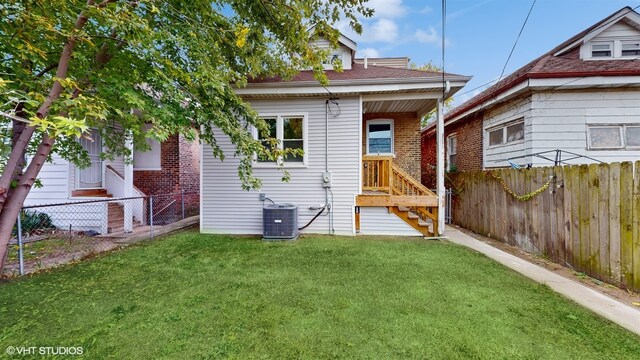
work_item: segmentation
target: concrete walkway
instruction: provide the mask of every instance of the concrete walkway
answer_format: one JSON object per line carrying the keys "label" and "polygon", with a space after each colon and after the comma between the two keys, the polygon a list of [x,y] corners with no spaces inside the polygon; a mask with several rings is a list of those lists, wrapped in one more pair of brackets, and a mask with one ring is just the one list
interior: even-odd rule
{"label": "concrete walkway", "polygon": [[545,284],[558,293],[603,317],[635,333],[640,335],[640,311],[611,298],[570,279],[566,278],[546,269],[496,248],[474,238],[452,227],[447,227],[446,234],[451,242],[471,248],[537,282]]}

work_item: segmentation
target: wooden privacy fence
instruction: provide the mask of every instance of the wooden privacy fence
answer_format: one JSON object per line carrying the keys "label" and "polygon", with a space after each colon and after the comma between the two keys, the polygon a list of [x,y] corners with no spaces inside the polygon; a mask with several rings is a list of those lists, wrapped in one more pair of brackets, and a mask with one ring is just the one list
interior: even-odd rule
{"label": "wooden privacy fence", "polygon": [[455,193],[453,209],[453,222],[472,231],[516,246],[523,250],[542,255],[556,262],[604,281],[635,290],[640,292],[640,160],[633,166],[632,162],[523,169],[505,169],[456,173],[451,176]]}

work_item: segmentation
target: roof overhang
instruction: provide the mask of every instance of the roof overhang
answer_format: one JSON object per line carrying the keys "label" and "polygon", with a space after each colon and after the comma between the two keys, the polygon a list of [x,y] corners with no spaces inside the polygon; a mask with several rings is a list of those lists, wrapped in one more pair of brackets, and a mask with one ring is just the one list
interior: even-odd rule
{"label": "roof overhang", "polygon": [[[586,89],[590,88],[595,89],[629,87],[640,87],[640,75],[621,75],[609,73],[605,75],[595,76],[586,76],[594,73],[550,74],[541,73],[539,74],[531,74],[522,78],[519,83],[485,101],[478,101],[475,105],[460,113],[450,118],[445,122],[445,126],[450,125],[480,110],[502,103],[518,96],[528,91]],[[427,127],[422,131],[429,131],[432,127]]]}
{"label": "roof overhang", "polygon": [[[315,81],[286,82],[270,83],[258,83],[250,84],[244,88],[236,88],[235,92],[244,99],[295,98],[303,97],[354,96],[362,96],[363,112],[367,113],[380,112],[416,112],[420,118],[435,108],[438,101],[443,95],[443,85],[442,78],[429,77],[428,78],[388,79],[372,79],[338,80],[331,81],[329,86],[324,87]],[[465,86],[470,77],[458,76],[450,76],[445,78],[449,85],[449,92],[445,95],[448,97],[453,95]]]}
{"label": "roof overhang", "polygon": [[[246,87],[234,89],[235,93],[244,98],[275,97],[305,97],[325,95],[329,92],[333,94],[344,94],[355,95],[404,92],[442,92],[443,87],[442,78],[428,77],[429,78],[376,79],[331,80],[325,88],[316,81],[311,81],[251,83]],[[449,76],[444,79],[449,82],[451,95],[460,90],[471,78],[463,76]]]}

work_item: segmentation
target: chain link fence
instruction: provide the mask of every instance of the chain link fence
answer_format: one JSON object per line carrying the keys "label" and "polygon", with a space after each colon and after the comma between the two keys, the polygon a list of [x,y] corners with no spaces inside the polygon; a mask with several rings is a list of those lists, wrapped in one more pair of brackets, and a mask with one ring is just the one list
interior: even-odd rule
{"label": "chain link fence", "polygon": [[190,224],[189,220],[199,215],[199,193],[181,192],[140,197],[104,199],[41,205],[23,207],[14,229],[4,270],[3,276],[18,276],[76,261],[135,242],[146,239],[151,239],[169,226],[182,221],[185,225]]}

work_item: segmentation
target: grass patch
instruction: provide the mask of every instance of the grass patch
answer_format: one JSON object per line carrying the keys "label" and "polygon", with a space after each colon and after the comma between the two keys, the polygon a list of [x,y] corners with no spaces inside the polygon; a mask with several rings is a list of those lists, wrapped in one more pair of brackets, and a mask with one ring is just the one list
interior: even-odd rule
{"label": "grass patch", "polygon": [[640,355],[640,339],[537,284],[479,254],[449,243],[437,242],[312,236],[290,243],[265,243],[255,239],[205,235],[190,231],[100,257],[83,263],[0,285],[0,352],[8,346],[83,346],[86,356],[92,358],[221,358],[466,358],[633,359]]}

